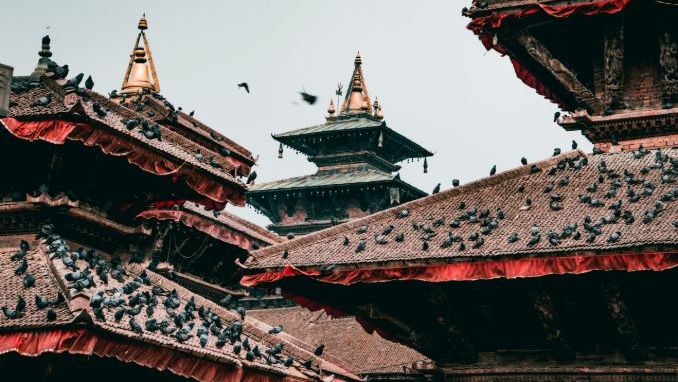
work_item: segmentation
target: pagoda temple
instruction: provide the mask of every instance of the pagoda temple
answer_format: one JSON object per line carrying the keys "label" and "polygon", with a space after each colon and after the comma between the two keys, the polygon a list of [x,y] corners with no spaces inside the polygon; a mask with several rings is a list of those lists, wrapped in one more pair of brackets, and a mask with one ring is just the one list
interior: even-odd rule
{"label": "pagoda temple", "polygon": [[105,96],[93,90],[96,84],[91,76],[69,73],[68,66],[53,62],[49,36],[43,37],[38,66],[30,76],[13,76],[13,68],[0,64],[0,158],[5,175],[0,182],[0,365],[4,376],[23,380],[68,381],[79,375],[103,381],[142,380],[223,382],[230,381],[357,381],[362,378],[328,360],[308,345],[286,333],[275,333],[274,326],[249,316],[231,303],[247,291],[228,289],[237,284],[235,259],[247,257],[248,250],[279,242],[283,239],[259,227],[222,211],[225,204],[244,205],[247,186],[240,178],[247,175],[255,161],[249,151],[184,112],[161,95],[145,32],[147,23],[144,17],[122,89]]}
{"label": "pagoda temple", "polygon": [[250,274],[241,280],[243,285],[280,288],[282,294],[313,310],[321,309],[334,316],[354,315],[363,327],[412,347],[436,362],[441,381],[639,381],[675,380],[678,373],[678,311],[672,302],[678,276],[678,117],[676,75],[678,58],[675,2],[619,0],[544,1],[478,0],[461,12],[472,19],[468,27],[486,47],[509,57],[519,79],[562,108],[553,121],[569,130],[579,130],[594,143],[594,153],[554,150],[554,156],[533,162],[359,219],[253,252],[245,264]]}
{"label": "pagoda temple", "polygon": [[342,104],[337,112],[333,99],[330,103],[325,123],[319,125],[272,135],[280,144],[279,157],[282,157],[284,145],[306,155],[319,168],[315,174],[253,185],[247,195],[248,202],[266,215],[274,223],[268,228],[280,234],[305,234],[368,215],[392,206],[422,197],[425,193],[400,179],[398,162],[413,158],[424,158],[424,172],[427,165],[426,160],[432,153],[388,127],[384,119],[382,108],[377,99],[372,102],[367,89],[362,68],[362,61],[359,52],[354,61],[354,70]]}

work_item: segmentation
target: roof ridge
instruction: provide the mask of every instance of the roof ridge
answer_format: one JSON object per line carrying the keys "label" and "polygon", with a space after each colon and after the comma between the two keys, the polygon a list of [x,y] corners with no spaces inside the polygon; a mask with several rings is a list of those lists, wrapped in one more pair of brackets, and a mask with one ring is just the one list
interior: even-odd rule
{"label": "roof ridge", "polygon": [[540,169],[552,166],[563,159],[588,155],[579,149],[565,152],[558,155],[501,172],[495,175],[478,179],[469,183],[418,199],[354,220],[332,227],[299,237],[285,243],[278,244],[252,252],[244,265],[248,266],[255,263],[258,257],[266,257],[277,253],[283,245],[289,250],[308,244],[320,239],[356,229],[362,225],[376,221],[385,216],[393,215],[395,211],[400,211],[404,209],[416,208],[439,201],[446,198],[495,185],[509,179],[516,178],[530,173],[530,169],[533,165]]}

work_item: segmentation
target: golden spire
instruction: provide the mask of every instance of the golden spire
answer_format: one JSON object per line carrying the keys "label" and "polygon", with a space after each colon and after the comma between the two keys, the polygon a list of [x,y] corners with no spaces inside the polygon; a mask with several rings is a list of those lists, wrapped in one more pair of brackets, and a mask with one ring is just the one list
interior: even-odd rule
{"label": "golden spire", "polygon": [[374,114],[374,115],[378,120],[382,120],[383,118],[383,114],[381,106],[376,96],[375,99],[373,106]]}
{"label": "golden spire", "polygon": [[359,50],[354,61],[354,69],[349,87],[348,87],[344,101],[341,108],[341,113],[373,113],[373,111],[369,96],[365,83],[362,67],[362,61]]}
{"label": "golden spire", "polygon": [[334,106],[332,98],[330,101],[330,104],[327,111],[330,117],[334,115],[335,111],[335,107]]}
{"label": "golden spire", "polygon": [[[160,88],[148,41],[144,31],[148,28],[148,24],[144,14],[140,19],[138,25],[139,33],[135,42],[125,76],[123,82],[121,93],[126,94],[135,94],[140,92],[144,89],[160,92]],[[143,46],[139,45],[143,39]]]}

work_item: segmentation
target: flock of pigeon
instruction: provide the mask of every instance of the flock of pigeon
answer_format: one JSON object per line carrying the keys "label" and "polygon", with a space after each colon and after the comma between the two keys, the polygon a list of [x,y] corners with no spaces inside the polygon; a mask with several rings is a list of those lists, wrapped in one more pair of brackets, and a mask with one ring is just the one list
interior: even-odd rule
{"label": "flock of pigeon", "polygon": [[[18,251],[10,257],[10,261],[16,264],[14,271],[15,276],[22,277],[22,282],[25,289],[30,289],[35,285],[36,279],[34,275],[27,270],[29,269],[28,254],[30,249],[28,241],[21,240]],[[64,296],[59,293],[52,299],[48,299],[35,293],[35,304],[38,310],[42,310],[46,309],[46,317],[47,321],[55,321],[57,318],[57,313],[52,308],[64,302]],[[17,302],[14,307],[2,306],[1,309],[4,316],[9,319],[14,319],[22,317],[25,314],[26,302],[23,297],[19,296]]]}
{"label": "flock of pigeon", "polygon": [[[63,238],[55,233],[53,224],[44,224],[37,236],[45,246],[50,260],[61,264],[67,272],[62,275],[69,289],[80,291],[111,283],[111,287],[91,295],[89,304],[96,320],[104,322],[111,319],[118,323],[127,320],[130,329],[140,335],[148,332],[161,334],[179,343],[183,343],[196,336],[200,346],[205,347],[210,339],[214,338],[214,346],[220,349],[229,345],[235,355],[243,353],[247,361],[264,360],[268,365],[279,364],[289,368],[294,362],[293,358],[282,354],[284,346],[282,342],[265,349],[256,344],[252,344],[249,338],[242,334],[246,313],[243,307],[234,307],[233,296],[227,295],[218,302],[227,309],[234,309],[240,319],[229,322],[207,307],[196,304],[194,296],[184,303],[176,290],[168,290],[153,284],[145,269],[137,275],[128,272],[119,256],[108,260],[94,250],[81,248],[72,250]],[[13,255],[10,260],[17,263],[15,274],[23,279],[24,288],[31,288],[35,283],[35,277],[27,272],[28,266],[26,256],[30,245],[22,239],[19,251]],[[52,307],[64,302],[64,296],[59,293],[52,301],[35,294],[35,306],[41,310],[47,308],[47,321],[54,321],[57,317]],[[16,319],[24,316],[26,301],[20,296],[15,307],[2,306],[5,319]],[[274,335],[281,333],[284,328],[280,325],[271,328],[268,333]],[[321,345],[313,351],[316,356],[322,355],[325,346]],[[312,358],[299,363],[310,369],[313,364]],[[153,313],[157,310],[163,310],[162,319]]]}
{"label": "flock of pigeon", "polygon": [[[562,229],[550,229],[543,233],[536,224],[531,225],[528,236],[523,237],[517,232],[512,232],[505,237],[508,244],[522,245],[529,249],[544,240],[554,247],[566,240],[583,240],[589,244],[596,242],[601,235],[607,243],[618,243],[623,234],[619,228],[604,235],[604,226],[619,223],[630,226],[637,223],[650,224],[667,210],[667,204],[678,200],[678,187],[672,187],[661,195],[656,195],[657,186],[649,175],[651,171],[662,184],[674,184],[678,178],[678,159],[661,150],[648,150],[641,147],[629,154],[633,160],[639,160],[652,155],[652,160],[635,174],[628,169],[618,171],[608,168],[604,155],[597,162],[597,179],[586,187],[586,192],[575,196],[577,202],[590,207],[592,211],[608,211],[596,219],[583,213],[580,221],[564,222]],[[459,212],[456,216],[432,218],[430,222],[424,223],[411,221],[412,230],[418,232],[422,250],[427,251],[436,239],[440,248],[456,247],[460,253],[469,247],[476,249],[482,248],[488,236],[497,230],[508,214],[502,206],[495,209],[473,207],[461,200],[457,207]],[[549,210],[556,212],[563,210],[565,197],[572,198],[572,193],[565,190],[570,185],[571,177],[576,177],[579,171],[589,166],[589,156],[566,156],[551,167],[543,170],[531,164],[529,174],[544,173],[554,179],[544,184],[541,193],[545,194]],[[373,241],[363,235],[371,230],[368,223],[357,227],[358,242],[353,244],[350,235],[342,237],[342,245],[354,249],[355,254],[363,252],[371,245],[381,245],[405,241],[405,233],[400,231],[392,224],[388,224],[373,234]],[[652,206],[645,210],[642,216],[635,216],[629,205],[654,196],[655,201],[648,203]],[[528,210],[534,202],[528,197],[524,197],[519,210]],[[396,218],[411,218],[411,210],[404,208],[396,213]],[[464,225],[472,228],[467,236],[455,232]],[[526,191],[524,184],[518,184],[514,193],[523,195]],[[281,257],[287,259],[291,253],[286,247]],[[552,155],[557,156],[562,153],[557,147]],[[672,225],[678,230],[678,220],[673,220]],[[440,191],[440,183],[434,188],[434,194]],[[495,165],[489,175],[494,176],[497,170]],[[527,166],[527,159],[521,158],[521,163]],[[456,179],[452,186],[460,185]],[[573,148],[578,147],[573,140]],[[594,155],[601,154],[597,150]],[[668,219],[677,219],[672,216]]]}

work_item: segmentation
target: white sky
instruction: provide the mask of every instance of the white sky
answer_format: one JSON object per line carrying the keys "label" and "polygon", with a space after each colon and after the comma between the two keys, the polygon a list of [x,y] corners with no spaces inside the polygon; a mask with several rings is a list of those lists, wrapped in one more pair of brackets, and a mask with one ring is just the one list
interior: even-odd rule
{"label": "white sky", "polygon": [[[263,1],[58,1],[43,2],[24,0],[4,3],[0,35],[3,41],[0,62],[15,67],[15,75],[29,74],[37,62],[41,36],[50,34],[54,61],[69,65],[72,74],[92,74],[97,92],[105,93],[120,86],[137,31],[136,26],[141,13],[146,12],[149,26],[147,33],[160,80],[161,92],[175,105],[187,111],[195,109],[197,118],[261,156],[256,171],[260,182],[313,173],[316,168],[304,158],[287,149],[283,159],[277,159],[277,143],[270,134],[322,123],[329,102],[339,81],[346,85],[352,72],[354,55],[360,49],[369,95],[379,97],[388,125],[436,154],[429,161],[429,174],[422,174],[422,162],[403,163],[400,177],[428,193],[439,181],[445,190],[456,177],[464,183],[487,175],[494,163],[500,171],[518,166],[522,155],[532,162],[550,156],[555,146],[568,150],[573,138],[588,152],[592,146],[578,133],[568,133],[551,121],[557,108],[518,80],[508,59],[484,50],[477,38],[465,28],[469,20],[461,15],[460,9],[471,2],[454,0],[402,1],[310,1],[275,0]],[[263,225],[269,221],[249,207],[229,210]],[[317,105],[295,104],[302,88],[321,97]],[[236,87],[237,82],[249,82],[252,93],[248,95]]]}

